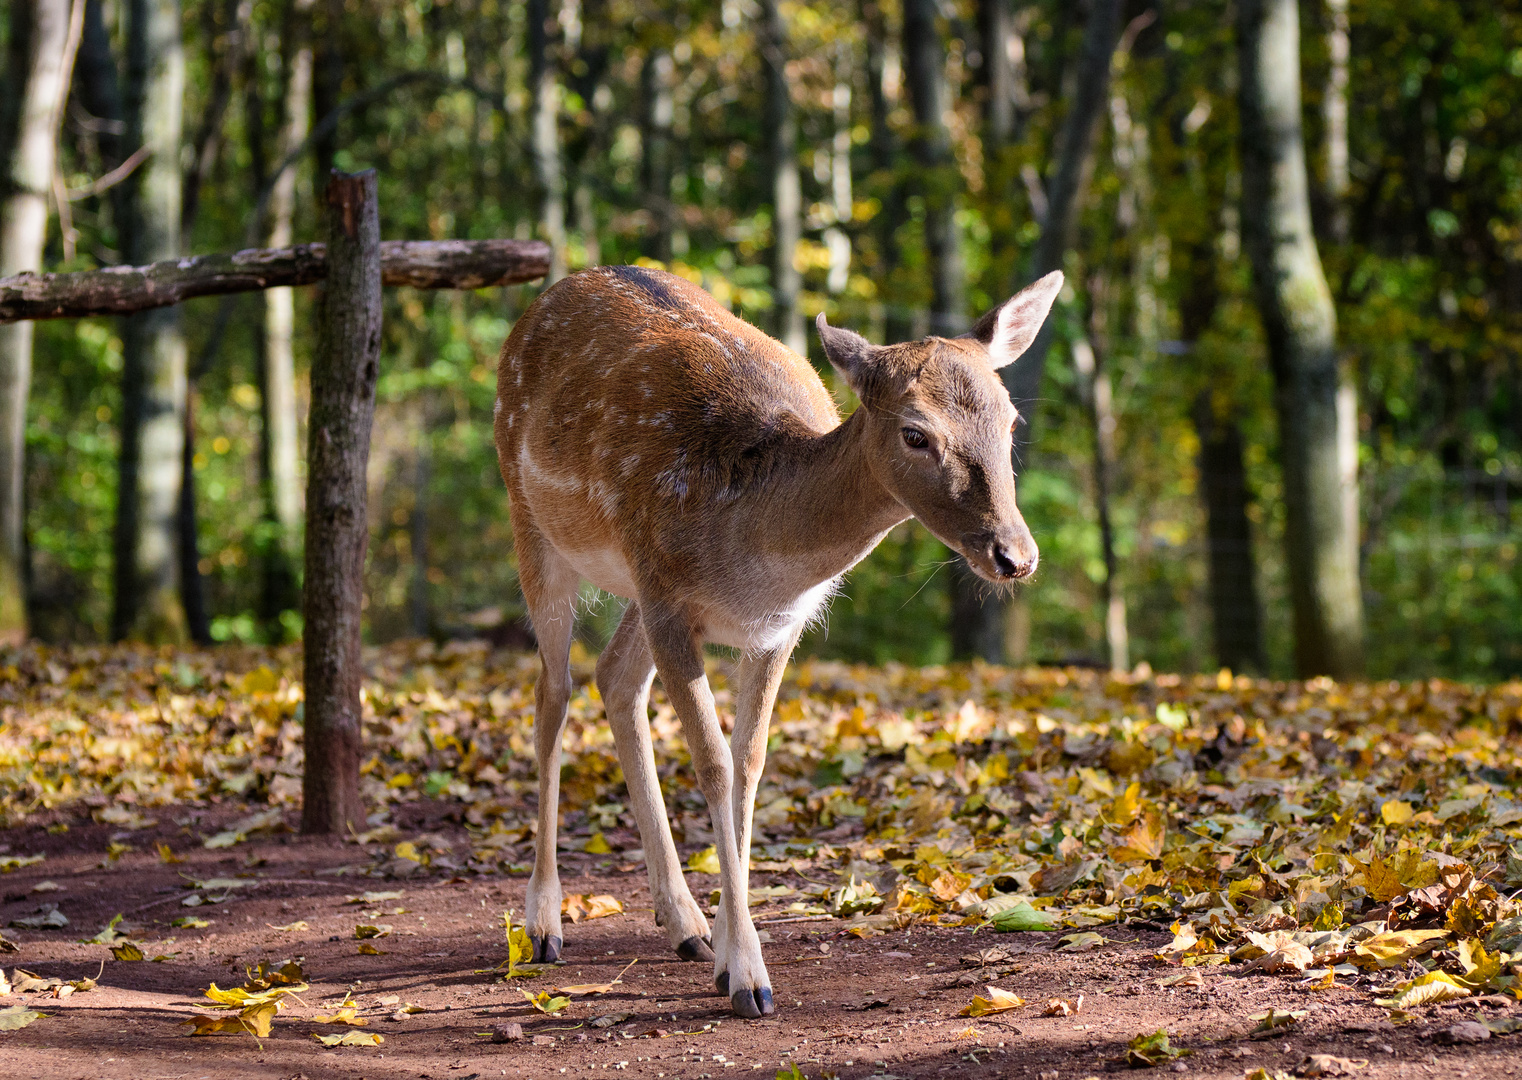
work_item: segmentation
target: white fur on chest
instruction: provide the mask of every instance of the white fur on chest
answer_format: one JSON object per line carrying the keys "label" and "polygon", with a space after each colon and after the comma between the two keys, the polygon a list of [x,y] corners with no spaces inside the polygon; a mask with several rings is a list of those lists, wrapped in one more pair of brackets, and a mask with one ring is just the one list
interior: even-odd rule
{"label": "white fur on chest", "polygon": [[838,588],[841,578],[835,577],[810,587],[790,602],[770,610],[749,611],[725,604],[724,608],[708,610],[704,636],[706,640],[754,653],[767,652],[781,646],[800,629],[815,620]]}

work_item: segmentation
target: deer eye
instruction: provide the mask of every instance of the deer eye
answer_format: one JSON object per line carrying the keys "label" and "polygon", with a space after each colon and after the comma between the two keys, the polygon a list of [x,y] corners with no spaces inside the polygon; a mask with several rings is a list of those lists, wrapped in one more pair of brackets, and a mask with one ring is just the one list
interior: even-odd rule
{"label": "deer eye", "polygon": [[906,446],[915,449],[927,449],[929,445],[929,440],[923,432],[913,427],[902,427],[901,436]]}

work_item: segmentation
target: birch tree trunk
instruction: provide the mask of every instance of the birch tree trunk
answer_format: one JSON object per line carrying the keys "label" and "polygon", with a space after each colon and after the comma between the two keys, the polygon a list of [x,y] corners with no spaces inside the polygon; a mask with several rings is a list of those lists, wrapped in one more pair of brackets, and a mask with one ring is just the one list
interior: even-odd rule
{"label": "birch tree trunk", "polygon": [[1360,586],[1357,519],[1347,509],[1356,505],[1356,403],[1335,355],[1336,315],[1313,235],[1301,119],[1298,7],[1295,0],[1239,0],[1237,11],[1243,232],[1275,382],[1286,513],[1285,541],[1295,633],[1295,664],[1300,676],[1356,677],[1363,670],[1363,616]]}
{"label": "birch tree trunk", "polygon": [[[262,418],[261,474],[266,516],[276,534],[265,556],[262,608],[272,633],[281,612],[297,608],[300,599],[296,568],[300,550],[301,499],[294,345],[294,290],[287,286],[264,291],[264,339],[261,394]],[[313,54],[309,43],[303,43],[291,56],[285,99],[285,117],[279,141],[279,156],[282,160],[306,139],[311,106]],[[297,169],[285,170],[276,181],[270,200],[270,245],[283,248],[292,242]]]}
{"label": "birch tree trunk", "polygon": [[567,268],[565,216],[565,183],[560,154],[559,123],[559,89],[550,52],[550,14],[548,0],[529,0],[526,13],[530,96],[530,144],[538,189],[541,233],[551,248],[551,268],[545,284],[550,285],[565,275]]}
{"label": "birch tree trunk", "polygon": [[[13,0],[12,19],[13,34],[26,18],[28,62],[4,175],[0,188],[0,277],[40,268],[48,216],[48,197],[55,169],[59,124],[83,20],[83,0]],[[31,322],[0,326],[0,644],[16,644],[27,637],[24,496],[25,425],[31,373],[33,329]]]}
{"label": "birch tree trunk", "polygon": [[[178,309],[170,307],[132,315],[123,320],[123,406],[115,543],[115,600],[112,623],[113,637],[176,642],[185,638],[185,620],[176,589],[177,517],[182,463],[186,385],[186,351]],[[123,252],[130,263],[147,263],[179,255],[182,177],[178,158],[181,145],[184,71],[179,0],[130,0],[128,7],[126,145],[150,147],[152,156],[123,183]]]}
{"label": "birch tree trunk", "polygon": [[784,344],[800,354],[807,356],[807,342],[799,299],[802,281],[794,261],[802,230],[802,192],[797,160],[797,120],[787,81],[786,66],[790,48],[787,28],[777,0],[760,0],[761,18],[757,34],[766,74],[766,125],[769,141],[769,162],[772,176],[774,244],[772,254],[772,277],[774,312],[774,333]]}
{"label": "birch tree trunk", "polygon": [[330,272],[324,289],[318,351],[313,363],[306,510],[305,585],[303,833],[339,833],[365,822],[359,787],[361,744],[361,632],[364,560],[368,537],[366,473],[378,375],[381,329],[381,267],[376,175],[373,170],[356,175],[334,173],[326,194]]}
{"label": "birch tree trunk", "polygon": [[1347,198],[1349,186],[1348,108],[1349,63],[1350,53],[1348,0],[1327,0],[1328,19],[1327,48],[1330,63],[1324,97],[1327,191],[1331,205],[1331,234],[1334,241],[1342,243],[1347,242],[1350,225],[1350,216]]}

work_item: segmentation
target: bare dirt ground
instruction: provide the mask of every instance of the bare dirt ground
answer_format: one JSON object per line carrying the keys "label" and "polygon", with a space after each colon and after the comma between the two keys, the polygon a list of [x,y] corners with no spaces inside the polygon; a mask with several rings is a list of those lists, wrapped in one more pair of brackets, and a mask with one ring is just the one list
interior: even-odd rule
{"label": "bare dirt ground", "polygon": [[[914,927],[857,939],[829,918],[806,921],[757,907],[779,1010],[774,1018],[749,1023],[731,1017],[705,966],[677,961],[652,919],[643,869],[575,852],[561,857],[565,893],[609,893],[624,902],[625,913],[567,927],[566,964],[533,979],[505,982],[495,968],[506,958],[501,914],[522,909],[526,876],[461,877],[425,870],[400,882],[358,876],[371,865],[353,844],[264,835],[221,851],[200,846],[231,813],[196,811],[196,821],[164,806],[157,826],[123,835],[86,817],[67,818],[69,832],[48,832],[49,818],[0,835],[0,847],[47,858],[0,877],[5,924],[55,902],[70,924],[61,930],[6,930],[20,950],[0,957],[13,980],[17,967],[44,979],[98,977],[98,986],[59,998],[36,992],[0,997],[0,1008],[20,1003],[47,1014],[19,1031],[0,1031],[0,1076],[26,1078],[358,1077],[481,1080],[496,1077],[557,1078],[616,1072],[639,1077],[810,1077],[1023,1077],[1074,1080],[1120,1071],[1128,1041],[1161,1028],[1192,1054],[1159,1067],[1166,1072],[1238,1080],[1258,1069],[1290,1076],[1313,1053],[1351,1059],[1359,1077],[1506,1077],[1522,1067],[1517,1036],[1458,1046],[1437,1045],[1431,1034],[1464,1019],[1522,1015],[1522,1003],[1488,996],[1417,1012],[1417,1020],[1396,1028],[1363,988],[1303,991],[1279,978],[1211,968],[1196,989],[1162,988],[1159,980],[1175,972],[1153,956],[1172,936],[1161,926],[1133,922],[1100,928],[1106,944],[1078,955],[1055,951],[1059,933],[996,934],[984,929]],[[270,1035],[188,1037],[186,1019],[205,1010],[207,986],[242,986],[247,968],[297,959],[311,985],[276,1018]],[[635,960],[609,993],[581,998],[555,1017],[534,1012],[519,990],[610,981]],[[149,960],[117,961],[106,944],[83,944],[117,914]],[[972,1020],[957,1014],[990,984],[1019,994],[1028,1006]],[[1286,1032],[1252,1038],[1250,1016],[1272,1008],[1306,1014]],[[444,804],[412,806],[403,829],[451,834]],[[354,1030],[382,1034],[380,1046],[328,1049],[312,1038]],[[347,997],[370,1023],[359,1029],[315,1023]],[[360,954],[354,927],[375,921],[391,925],[376,955]],[[184,907],[194,880],[242,877],[240,888],[195,891],[220,902]],[[1079,1000],[1082,1009],[1071,1016],[1042,1016],[1047,999]],[[354,905],[346,898],[371,890],[402,890],[401,898]],[[755,874],[751,885],[803,884],[796,874]],[[100,856],[114,837],[133,847],[111,863]],[[494,1042],[494,1028],[520,1024],[521,1038]],[[694,895],[706,897],[715,879],[691,873]],[[167,865],[155,851],[164,842],[186,861]],[[205,928],[171,927],[186,914],[206,919]],[[963,960],[995,948],[988,965]],[[392,1019],[403,1004],[421,1010]]]}

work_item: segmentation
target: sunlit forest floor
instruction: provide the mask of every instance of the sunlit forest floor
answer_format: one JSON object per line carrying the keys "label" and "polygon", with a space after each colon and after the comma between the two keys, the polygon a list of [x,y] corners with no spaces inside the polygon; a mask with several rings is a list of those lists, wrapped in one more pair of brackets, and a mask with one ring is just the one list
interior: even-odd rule
{"label": "sunlit forest floor", "polygon": [[[0,996],[0,1073],[11,1076],[551,1077],[617,1069],[638,1076],[924,1077],[946,1074],[1080,1078],[1132,1065],[1217,1077],[1516,1075],[1522,1026],[1522,685],[1277,683],[1221,676],[1121,679],[1082,670],[795,666],[781,693],[758,810],[750,896],[780,1008],[771,1020],[732,1020],[705,967],[678,962],[653,922],[640,849],[585,654],[579,654],[564,758],[561,870],[567,898],[566,965],[538,971],[513,958],[503,916],[521,912],[533,841],[532,656],[412,643],[367,652],[365,794],[373,812],[364,831],[339,841],[294,836],[300,787],[300,656],[294,651],[29,650],[0,654],[0,916],[6,927]],[[652,721],[671,823],[699,901],[712,899],[712,839],[670,708],[657,693]],[[730,704],[726,660],[710,666],[721,712]]]}

